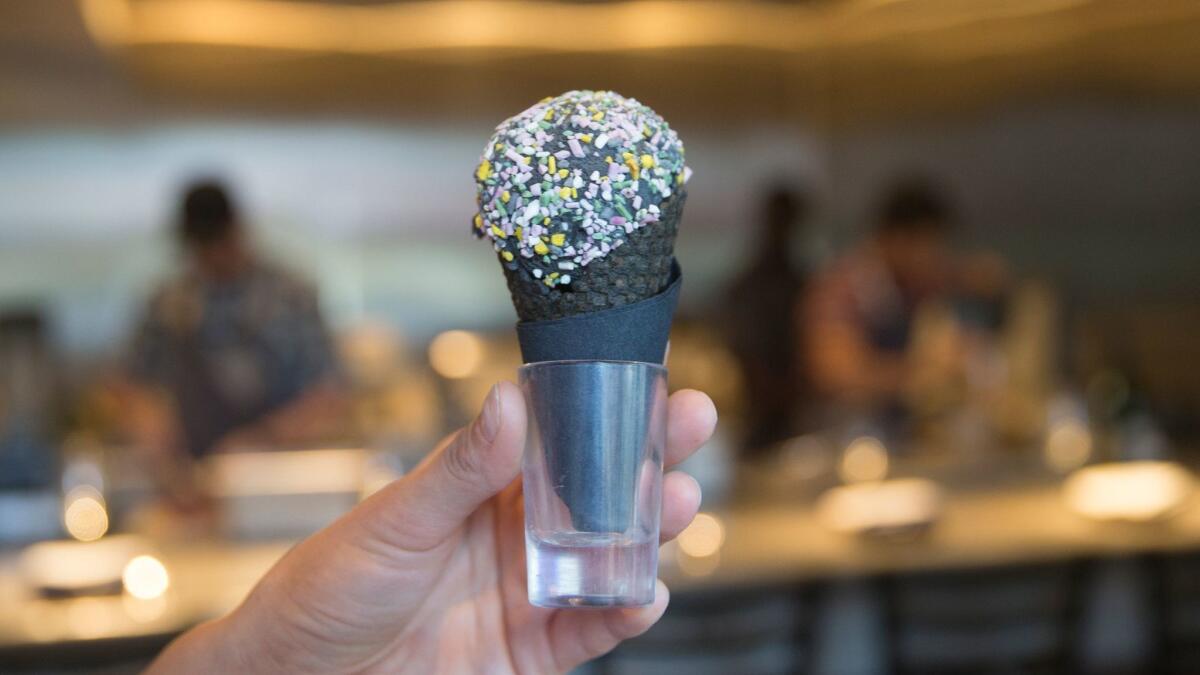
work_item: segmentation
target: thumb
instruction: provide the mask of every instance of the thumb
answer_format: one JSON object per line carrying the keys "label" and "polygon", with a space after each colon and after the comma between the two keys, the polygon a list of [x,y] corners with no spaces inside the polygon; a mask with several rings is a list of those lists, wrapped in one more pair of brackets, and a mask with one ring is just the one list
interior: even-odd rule
{"label": "thumb", "polygon": [[470,424],[449,437],[409,474],[368,499],[368,519],[375,520],[377,526],[372,528],[386,543],[403,550],[420,551],[434,548],[454,532],[479,506],[513,481],[519,473],[526,432],[526,415],[524,397],[512,382],[500,382],[489,392],[479,416]]}

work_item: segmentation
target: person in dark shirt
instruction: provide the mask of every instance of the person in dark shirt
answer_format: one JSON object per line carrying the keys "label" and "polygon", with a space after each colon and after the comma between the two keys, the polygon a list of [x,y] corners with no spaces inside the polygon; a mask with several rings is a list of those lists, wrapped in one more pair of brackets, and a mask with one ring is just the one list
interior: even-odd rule
{"label": "person in dark shirt", "polygon": [[[914,177],[898,182],[881,200],[871,234],[815,277],[799,316],[814,390],[835,407],[878,411],[891,421],[905,418],[911,399],[933,383],[962,380],[969,344],[961,338],[972,331],[994,333],[1001,323],[1007,283],[1006,265],[1000,257],[988,253],[966,254],[951,247],[950,234],[957,220],[954,210],[933,183]],[[955,339],[940,346],[934,363],[922,363],[921,354],[914,353],[915,320],[920,309],[940,305],[950,307]]]}
{"label": "person in dark shirt", "polygon": [[803,291],[806,275],[792,260],[792,248],[807,215],[808,203],[804,196],[792,188],[780,185],[768,193],[763,207],[758,241],[748,265],[735,279],[727,291],[723,318],[729,346],[741,366],[746,392],[745,430],[741,444],[747,453],[754,454],[794,434],[798,402],[805,380],[797,353],[798,335],[791,316]]}
{"label": "person in dark shirt", "polygon": [[177,231],[187,266],[154,293],[135,331],[127,370],[134,390],[159,393],[170,419],[152,421],[141,426],[152,430],[150,442],[164,450],[179,450],[194,458],[216,451],[263,450],[312,442],[331,431],[341,407],[336,362],[330,335],[320,313],[316,293],[308,284],[259,257],[249,243],[247,234],[228,191],[216,181],[193,184],[184,195]]}

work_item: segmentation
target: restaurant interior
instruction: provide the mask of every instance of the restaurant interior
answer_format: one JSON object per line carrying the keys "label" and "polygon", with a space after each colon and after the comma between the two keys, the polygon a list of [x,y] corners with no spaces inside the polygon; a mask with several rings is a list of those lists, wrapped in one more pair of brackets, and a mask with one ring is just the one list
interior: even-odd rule
{"label": "restaurant interior", "polygon": [[[183,631],[232,610],[285,551],[413,468],[447,434],[471,420],[496,381],[514,380],[521,360],[512,301],[490,247],[472,236],[475,167],[496,124],[545,97],[576,89],[614,90],[652,107],[680,134],[692,174],[675,252],[685,278],[667,358],[670,388],[706,391],[721,415],[714,437],[683,466],[704,489],[700,515],[659,553],[672,604],[657,626],[576,670],[581,674],[1200,673],[1200,112],[1200,4],[1170,0],[140,0],[0,2],[0,673],[137,673]],[[230,349],[188,361],[183,399],[166,382],[161,326],[197,307],[168,301],[203,258],[185,225],[198,202],[236,214],[244,255],[312,298],[311,316],[295,326],[279,321],[269,299],[226,321],[274,336],[253,350]],[[214,382],[261,388],[255,362],[278,351],[313,360],[284,371],[317,373],[282,398],[307,405],[289,418],[206,408],[201,390]]]}

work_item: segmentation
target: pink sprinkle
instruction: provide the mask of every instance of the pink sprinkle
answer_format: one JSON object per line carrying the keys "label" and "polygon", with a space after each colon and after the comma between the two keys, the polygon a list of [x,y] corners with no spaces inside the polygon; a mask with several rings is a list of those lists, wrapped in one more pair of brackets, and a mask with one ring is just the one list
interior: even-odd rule
{"label": "pink sprinkle", "polygon": [[559,160],[565,159],[570,156],[571,156],[571,152],[567,150],[561,150],[553,154]]}
{"label": "pink sprinkle", "polygon": [[570,152],[574,157],[581,158],[585,156],[581,146],[576,139],[573,138],[568,140],[568,145],[570,149]]}
{"label": "pink sprinkle", "polygon": [[536,183],[530,187],[530,193],[535,196],[540,196],[542,191],[541,185],[540,183]]}
{"label": "pink sprinkle", "polygon": [[626,221],[624,217],[619,216],[615,216],[610,219],[610,223],[615,226],[619,226],[624,225]]}
{"label": "pink sprinkle", "polygon": [[622,174],[623,166],[615,162],[608,164],[608,177],[610,181],[618,180]]}
{"label": "pink sprinkle", "polygon": [[518,166],[523,165],[523,157],[519,154],[510,146],[506,148],[505,152],[505,156],[511,161]]}

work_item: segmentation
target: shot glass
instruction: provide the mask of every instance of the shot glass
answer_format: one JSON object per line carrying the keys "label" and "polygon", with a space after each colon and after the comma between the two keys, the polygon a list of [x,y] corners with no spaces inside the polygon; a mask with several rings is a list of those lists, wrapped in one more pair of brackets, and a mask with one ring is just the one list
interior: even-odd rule
{"label": "shot glass", "polygon": [[528,589],[530,603],[545,607],[604,607],[643,606],[653,603],[657,568],[661,504],[662,468],[666,431],[667,370],[658,364],[617,361],[554,361],[529,364],[518,370],[529,412],[528,439],[523,461]]}

